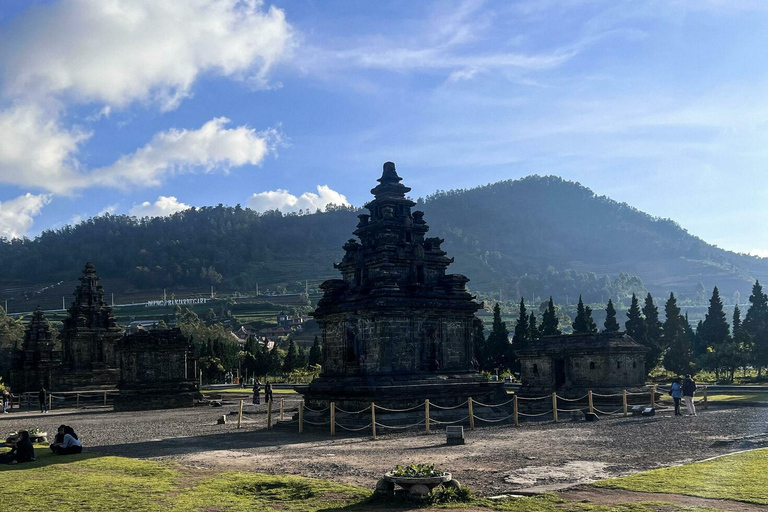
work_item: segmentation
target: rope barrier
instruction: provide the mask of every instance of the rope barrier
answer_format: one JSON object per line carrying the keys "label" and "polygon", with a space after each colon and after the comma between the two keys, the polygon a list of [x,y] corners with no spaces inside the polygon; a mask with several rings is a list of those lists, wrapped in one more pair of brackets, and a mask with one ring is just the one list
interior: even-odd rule
{"label": "rope barrier", "polygon": [[430,419],[431,422],[437,424],[442,424],[446,425],[450,424],[459,423],[469,419],[469,415],[466,416],[458,420],[445,422],[432,419]]}
{"label": "rope barrier", "polygon": [[330,423],[330,421],[320,422],[312,422],[308,420],[304,419],[303,422],[310,425],[318,426],[322,426],[329,425]]}
{"label": "rope barrier", "polygon": [[609,412],[605,411],[603,411],[595,407],[594,410],[599,413],[601,414],[608,415],[617,414],[621,412],[622,414],[623,412],[623,407],[621,407],[614,411]]}
{"label": "rope barrier", "polygon": [[476,416],[475,415],[475,419],[485,422],[490,423],[496,423],[508,420],[508,419],[513,418],[514,415],[509,415],[505,417],[500,419],[486,419]]}
{"label": "rope barrier", "polygon": [[355,432],[356,431],[360,431],[368,429],[370,429],[372,424],[370,423],[363,427],[357,428],[346,427],[336,422],[336,426],[342,428],[343,430]]}
{"label": "rope barrier", "polygon": [[553,414],[553,410],[549,410],[542,413],[534,414],[530,414],[519,412],[518,413],[519,416],[534,417],[542,416],[545,415],[549,415]]}
{"label": "rope barrier", "polygon": [[578,411],[582,411],[583,408],[579,408],[565,409],[558,408],[557,411],[560,412],[567,412]]}
{"label": "rope barrier", "polygon": [[[580,401],[586,399],[590,395],[586,394],[584,396],[577,398],[570,399],[568,398],[562,397],[558,395],[557,394],[557,399],[571,402],[575,402]],[[594,397],[594,392],[593,395]]]}
{"label": "rope barrier", "polygon": [[498,404],[485,404],[473,399],[473,403],[485,407],[493,408],[491,407],[500,407],[508,404],[513,402],[515,400],[513,399],[509,400],[505,402]]}
{"label": "rope barrier", "polygon": [[419,422],[414,424],[403,426],[391,426],[383,424],[376,422],[376,426],[391,429],[404,429],[416,427],[426,424],[424,420],[423,420]]}
{"label": "rope barrier", "polygon": [[631,395],[636,396],[642,395],[644,396],[649,394],[651,392],[649,391],[647,392],[627,392],[627,395]]}
{"label": "rope barrier", "polygon": [[312,409],[306,406],[304,406],[304,409],[311,412],[317,413],[321,413],[326,411],[330,409],[330,406],[328,406],[322,409],[317,409],[319,410]]}
{"label": "rope barrier", "polygon": [[358,411],[348,411],[338,408],[340,407],[335,407],[335,411],[338,413],[339,412],[346,414],[352,415],[354,414],[358,414],[369,411],[370,410],[370,406]]}
{"label": "rope barrier", "polygon": [[[425,404],[420,404],[409,408],[401,409],[392,409],[383,407],[379,405],[375,405],[376,409],[388,412],[408,412],[413,410],[422,409],[423,409],[424,405]],[[432,407],[435,404],[431,404]]]}
{"label": "rope barrier", "polygon": [[464,401],[464,402],[460,404],[455,406],[445,407],[437,405],[433,403],[429,403],[431,407],[439,409],[446,410],[456,409],[467,405],[469,401]]}
{"label": "rope barrier", "polygon": [[620,397],[623,395],[621,394],[607,394],[607,395],[595,393],[594,392],[592,393],[593,397],[603,397],[607,398],[614,397]]}
{"label": "rope barrier", "polygon": [[551,399],[551,394],[550,396],[536,397],[524,397],[518,396],[518,400],[526,400],[530,401],[547,399]]}

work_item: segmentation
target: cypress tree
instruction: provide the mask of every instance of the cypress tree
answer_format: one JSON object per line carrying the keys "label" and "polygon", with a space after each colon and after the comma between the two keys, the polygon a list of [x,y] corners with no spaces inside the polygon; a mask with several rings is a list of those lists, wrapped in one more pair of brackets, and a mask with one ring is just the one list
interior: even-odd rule
{"label": "cypress tree", "polygon": [[666,317],[663,327],[664,344],[668,347],[664,357],[664,364],[667,369],[677,374],[684,374],[691,371],[691,351],[690,342],[687,331],[684,324],[685,320],[680,314],[680,309],[677,305],[673,292],[670,296],[665,305],[665,311]]}
{"label": "cypress tree", "polygon": [[308,365],[311,366],[320,365],[322,362],[322,350],[319,339],[317,335],[315,335],[312,347],[310,349],[308,360]]}
{"label": "cypress tree", "polygon": [[531,341],[535,340],[540,336],[539,331],[537,327],[537,320],[534,312],[531,312],[529,318],[529,329]]}
{"label": "cypress tree", "polygon": [[292,372],[300,367],[300,362],[297,347],[294,340],[292,338],[289,343],[288,349],[285,357],[283,361],[282,370],[287,374]]}
{"label": "cypress tree", "polygon": [[513,343],[515,351],[523,349],[527,347],[531,339],[529,325],[529,319],[523,298],[521,298],[519,306],[519,316],[514,331]]}
{"label": "cypress tree", "polygon": [[752,363],[758,370],[758,375],[760,377],[763,367],[768,365],[768,296],[763,291],[758,280],[753,286],[752,293],[749,298],[750,306],[747,311],[743,324],[744,331],[751,337],[752,345]]}
{"label": "cypress tree", "polygon": [[505,323],[501,319],[500,307],[497,302],[494,308],[494,316],[492,329],[486,341],[486,345],[488,352],[486,358],[487,368],[489,371],[494,369],[505,370],[510,368],[510,355],[509,332]]}
{"label": "cypress tree", "polygon": [[639,302],[635,294],[633,293],[629,310],[627,312],[627,319],[625,323],[625,332],[636,341],[645,345],[645,322],[639,306]]}
{"label": "cypress tree", "polygon": [[699,351],[696,355],[700,355],[709,348],[715,351],[726,342],[729,334],[729,328],[721,299],[717,287],[714,287],[708,310],[706,314],[699,333],[701,340]]}
{"label": "cypress tree", "polygon": [[645,299],[642,311],[644,318],[643,326],[645,338],[644,344],[650,349],[646,356],[646,370],[649,373],[658,365],[665,348],[665,344],[663,336],[663,328],[662,323],[659,319],[658,309],[654,302],[653,298],[649,292]]}
{"label": "cypress tree", "polygon": [[486,364],[487,354],[486,340],[484,333],[484,326],[483,321],[476,317],[474,317],[473,322],[472,338],[474,350],[474,357],[476,365],[478,369],[487,369],[488,365]]}
{"label": "cypress tree", "polygon": [[613,304],[610,298],[606,307],[606,319],[604,323],[604,332],[619,332],[620,328],[616,318],[616,311]]}
{"label": "cypress tree", "polygon": [[580,294],[577,309],[577,314],[572,324],[574,334],[591,333],[597,332],[597,328],[595,323],[591,316],[591,308],[588,306],[584,306],[581,295]]}
{"label": "cypress tree", "polygon": [[547,308],[543,314],[540,330],[541,336],[558,335],[562,333],[559,329],[559,323],[552,297],[550,296]]}

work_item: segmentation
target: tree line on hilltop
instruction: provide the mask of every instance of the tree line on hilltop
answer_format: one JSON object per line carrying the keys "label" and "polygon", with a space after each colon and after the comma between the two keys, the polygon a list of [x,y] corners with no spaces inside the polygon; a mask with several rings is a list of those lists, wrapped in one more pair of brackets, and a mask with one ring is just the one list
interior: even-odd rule
{"label": "tree line on hilltop", "polygon": [[[635,340],[649,349],[646,354],[645,367],[649,374],[659,365],[676,374],[686,374],[701,370],[714,372],[716,380],[733,381],[737,369],[756,368],[758,379],[768,364],[768,296],[756,280],[749,298],[750,305],[743,320],[737,304],[729,326],[717,286],[713,290],[706,315],[694,329],[678,305],[675,295],[671,293],[664,306],[665,320],[661,322],[658,308],[649,292],[646,296],[642,307],[637,296],[633,294],[624,325],[624,331]],[[481,320],[476,319],[474,334],[475,356],[484,371],[519,370],[516,354],[520,351],[534,345],[542,337],[562,334],[555,303],[550,297],[539,323],[534,312],[527,309],[522,298],[519,304],[519,314],[510,343],[509,331],[502,320],[499,303],[495,304],[492,329],[486,338]],[[592,317],[592,311],[580,297],[572,324],[573,334],[598,333],[598,327]],[[606,318],[601,332],[619,332],[621,328],[614,305],[609,298],[606,308]]]}

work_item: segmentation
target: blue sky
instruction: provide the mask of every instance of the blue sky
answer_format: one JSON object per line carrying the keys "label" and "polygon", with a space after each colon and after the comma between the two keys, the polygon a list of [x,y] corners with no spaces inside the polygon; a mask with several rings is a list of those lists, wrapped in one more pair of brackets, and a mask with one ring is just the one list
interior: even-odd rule
{"label": "blue sky", "polygon": [[68,0],[50,1],[4,0],[0,5],[0,235],[29,236],[104,212],[162,216],[189,206],[224,204],[290,210],[323,207],[330,202],[364,203],[384,161],[393,160],[417,198],[441,189],[463,188],[534,174],[562,176],[657,216],[672,218],[695,235],[727,249],[768,256],[768,93],[768,3],[761,1],[456,1],[420,2],[175,0]]}

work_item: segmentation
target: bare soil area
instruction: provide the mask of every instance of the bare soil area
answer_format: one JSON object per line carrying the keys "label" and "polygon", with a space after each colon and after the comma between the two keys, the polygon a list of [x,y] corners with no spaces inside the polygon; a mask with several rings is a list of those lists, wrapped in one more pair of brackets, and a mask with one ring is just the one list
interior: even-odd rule
{"label": "bare soil area", "polygon": [[[436,430],[429,434],[413,431],[380,435],[375,441],[368,434],[330,436],[326,430],[307,430],[300,435],[295,425],[266,430],[264,409],[248,408],[255,413],[246,415],[241,429],[236,429],[236,416],[228,415],[228,424],[216,425],[216,418],[235,409],[227,405],[221,408],[199,407],[195,409],[116,413],[109,410],[89,410],[72,413],[14,413],[0,416],[0,435],[21,428],[43,428],[52,435],[59,424],[72,425],[81,436],[88,451],[104,454],[175,461],[183,465],[215,470],[234,470],[294,474],[354,483],[372,488],[383,473],[398,464],[428,462],[452,472],[455,478],[483,497],[525,491],[552,491],[609,477],[699,460],[747,448],[768,445],[768,408],[735,408],[717,407],[701,412],[698,417],[674,417],[666,413],[653,417],[609,418],[598,422],[524,423],[519,427],[507,425],[465,430],[466,445],[446,445],[444,431]],[[594,490],[595,496],[609,491]]]}

